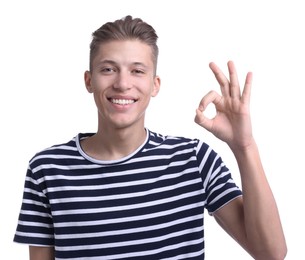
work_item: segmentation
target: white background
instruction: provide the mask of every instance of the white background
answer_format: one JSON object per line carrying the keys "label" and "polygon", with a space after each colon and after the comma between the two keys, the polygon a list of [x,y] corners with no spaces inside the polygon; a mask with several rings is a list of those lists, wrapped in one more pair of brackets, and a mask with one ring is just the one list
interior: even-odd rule
{"label": "white background", "polygon": [[[24,179],[28,161],[37,151],[54,144],[68,141],[79,132],[96,131],[96,111],[92,97],[84,88],[83,73],[88,67],[89,44],[92,32],[104,23],[130,14],[152,24],[159,36],[160,54],[158,72],[162,79],[161,92],[153,99],[147,114],[147,127],[159,133],[198,137],[206,141],[220,153],[232,171],[235,179],[239,184],[239,177],[234,159],[226,145],[193,122],[196,107],[204,94],[211,89],[219,90],[217,83],[208,67],[209,61],[214,61],[224,70],[229,59],[235,60],[241,83],[250,69],[254,74],[251,108],[254,130],[267,175],[276,197],[288,245],[288,260],[304,259],[304,185],[305,181],[304,152],[304,106],[305,44],[304,37],[305,17],[302,1],[291,0],[257,1],[242,0],[184,1],[144,1],[140,0],[84,1],[73,0],[33,1],[12,0],[0,2],[0,74],[1,151],[0,226],[0,259],[28,260],[28,246],[12,243],[17,222],[22,196]],[[236,243],[221,230],[212,217],[206,215],[206,259],[250,259]]]}

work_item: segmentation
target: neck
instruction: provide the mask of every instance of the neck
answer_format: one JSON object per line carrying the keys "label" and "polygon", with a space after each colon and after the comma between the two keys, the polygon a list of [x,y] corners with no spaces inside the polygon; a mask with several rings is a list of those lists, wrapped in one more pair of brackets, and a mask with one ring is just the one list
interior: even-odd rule
{"label": "neck", "polygon": [[146,138],[146,132],[144,127],[133,129],[128,128],[116,129],[103,128],[99,127],[97,133],[91,137],[83,140],[81,144],[84,151],[90,156],[96,159],[101,160],[115,160],[120,159],[132,153],[142,145]]}

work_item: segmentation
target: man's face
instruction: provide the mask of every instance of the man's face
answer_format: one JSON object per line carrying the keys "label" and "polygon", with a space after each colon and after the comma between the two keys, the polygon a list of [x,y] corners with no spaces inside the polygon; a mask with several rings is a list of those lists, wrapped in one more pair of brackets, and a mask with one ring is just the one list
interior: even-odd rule
{"label": "man's face", "polygon": [[144,119],[145,111],[149,103],[151,97],[156,96],[159,90],[160,84],[160,78],[154,75],[154,66],[152,58],[152,52],[151,47],[137,40],[126,40],[122,41],[112,41],[101,46],[98,53],[92,63],[92,72],[85,72],[85,80],[86,86],[89,92],[94,94],[94,98],[98,109],[99,117],[99,122],[103,125],[107,124],[107,126],[117,128],[123,128],[131,126],[144,126]]}

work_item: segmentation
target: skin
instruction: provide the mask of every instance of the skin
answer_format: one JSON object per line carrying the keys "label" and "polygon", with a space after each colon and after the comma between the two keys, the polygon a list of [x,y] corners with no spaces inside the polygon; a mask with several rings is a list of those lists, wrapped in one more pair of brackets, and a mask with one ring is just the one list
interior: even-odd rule
{"label": "skin", "polygon": [[[247,74],[243,90],[240,88],[236,70],[233,61],[228,61],[229,79],[214,63],[210,63],[210,67],[220,85],[221,95],[212,91],[203,97],[196,111],[195,122],[212,133],[218,138],[227,143],[236,158],[239,167],[242,184],[243,196],[233,200],[214,213],[214,217],[221,227],[241,245],[253,258],[261,260],[281,260],[285,258],[287,251],[285,239],[276,203],[266,177],[261,161],[258,148],[252,133],[249,104],[252,81],[252,72]],[[160,78],[153,73],[154,65],[152,61],[151,50],[149,46],[136,40],[114,41],[100,47],[99,52],[93,62],[93,71],[85,71],[85,82],[88,92],[93,94],[98,111],[98,130],[96,134],[82,141],[82,146],[85,152],[96,159],[105,160],[119,159],[133,152],[144,142],[146,134],[144,128],[145,111],[151,98],[157,96],[160,86]],[[54,259],[53,248],[41,247],[30,247],[30,260],[47,259]],[[209,104],[213,104],[217,112],[215,117],[210,119],[204,115],[205,110]],[[118,99],[135,100],[132,104],[124,105],[114,104]]]}
{"label": "skin", "polygon": [[[239,84],[236,70],[233,61],[228,62],[229,78],[228,80],[224,74],[214,63],[210,63],[210,67],[220,86],[222,96],[212,90],[202,99],[196,112],[195,122],[205,128],[217,137],[227,143],[231,149],[238,163],[242,183],[243,197],[234,200],[217,211],[214,216],[217,221],[224,229],[231,236],[256,259],[266,260],[277,259],[284,259],[287,253],[287,249],[284,235],[276,203],[265,174],[261,161],[258,148],[252,133],[249,104],[252,82],[252,72],[247,74],[242,93]],[[209,119],[204,116],[205,108],[211,103],[215,105],[217,113],[213,119]]]}
{"label": "skin", "polygon": [[[93,61],[93,68],[91,72],[85,71],[85,82],[88,92],[93,94],[98,111],[98,131],[94,136],[85,140],[82,144],[83,149],[90,155],[98,159],[105,160],[112,160],[121,158],[128,155],[136,150],[144,141],[146,137],[146,133],[144,129],[144,123],[145,111],[150,102],[150,98],[156,96],[160,87],[160,78],[154,75],[154,65],[152,59],[152,52],[149,46],[138,41],[114,41],[103,45],[99,50],[98,54]],[[111,99],[135,100],[134,103],[126,105],[112,104]]]}
{"label": "skin", "polygon": [[53,260],[55,259],[54,254],[54,248],[52,247],[45,247],[33,246],[29,246],[29,259],[32,260]]}

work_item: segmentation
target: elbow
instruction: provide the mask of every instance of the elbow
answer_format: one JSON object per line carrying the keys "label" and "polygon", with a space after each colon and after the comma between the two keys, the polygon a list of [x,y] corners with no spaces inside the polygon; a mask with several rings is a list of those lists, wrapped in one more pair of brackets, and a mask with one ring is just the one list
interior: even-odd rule
{"label": "elbow", "polygon": [[252,255],[254,259],[259,260],[283,260],[286,258],[288,250],[286,244],[280,247],[279,247],[264,251],[257,252]]}
{"label": "elbow", "polygon": [[285,245],[282,249],[278,250],[279,251],[274,254],[272,259],[277,260],[284,260],[286,258],[288,250],[287,251],[287,246]]}
{"label": "elbow", "polygon": [[288,251],[287,246],[285,242],[284,241],[282,245],[278,247],[273,250],[272,251],[270,256],[272,256],[268,259],[279,260],[284,260],[286,258],[287,254]]}
{"label": "elbow", "polygon": [[284,260],[286,257],[287,253],[287,249],[285,250],[284,250],[277,252],[274,253],[267,258],[263,258],[265,259],[274,260]]}

